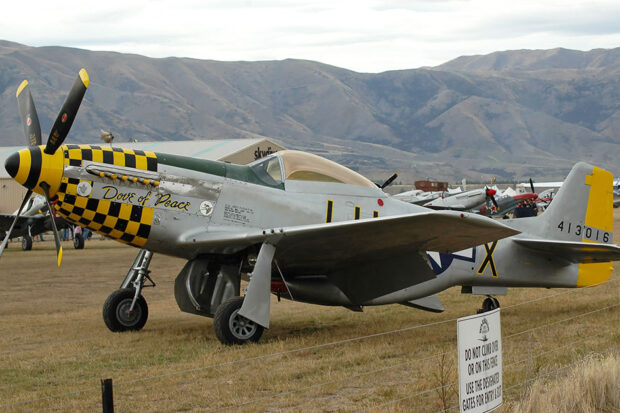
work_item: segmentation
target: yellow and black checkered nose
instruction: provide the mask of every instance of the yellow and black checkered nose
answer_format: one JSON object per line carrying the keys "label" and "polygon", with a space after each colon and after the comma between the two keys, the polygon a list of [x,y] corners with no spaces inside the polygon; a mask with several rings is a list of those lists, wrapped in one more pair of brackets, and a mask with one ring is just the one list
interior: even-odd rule
{"label": "yellow and black checkered nose", "polygon": [[22,185],[40,194],[45,195],[44,191],[40,186],[41,182],[46,182],[50,188],[50,197],[53,197],[59,188],[63,170],[63,151],[59,150],[55,153],[51,155],[44,153],[43,146],[34,146],[22,150],[9,156],[5,163],[5,167],[10,176]]}

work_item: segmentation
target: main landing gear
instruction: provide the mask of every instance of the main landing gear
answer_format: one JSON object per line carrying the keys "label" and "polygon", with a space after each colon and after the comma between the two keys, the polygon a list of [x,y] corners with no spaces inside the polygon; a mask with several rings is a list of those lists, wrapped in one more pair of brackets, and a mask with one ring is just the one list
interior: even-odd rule
{"label": "main landing gear", "polygon": [[31,250],[32,249],[33,241],[32,237],[28,234],[25,234],[22,238],[22,250],[27,251]]}
{"label": "main landing gear", "polygon": [[[264,327],[238,314],[246,297],[240,296],[241,271],[247,270],[244,263],[236,260],[225,261],[216,257],[199,257],[188,261],[175,280],[175,298],[181,311],[214,319],[213,324],[217,338],[223,343],[228,345],[243,344],[249,342],[257,342],[263,334]],[[112,293],[106,300],[103,307],[103,318],[106,325],[112,332],[135,331],[142,329],[147,322],[148,314],[147,302],[141,294],[142,287],[152,287],[156,285],[149,276],[149,266],[153,253],[142,248],[136,257],[120,288]]]}
{"label": "main landing gear", "polygon": [[85,242],[84,238],[81,233],[80,235],[78,232],[78,234],[74,234],[74,239],[73,241],[74,249],[83,249],[85,244]]}
{"label": "main landing gear", "polygon": [[[141,294],[142,287],[155,287],[155,284],[149,276],[150,271],[148,269],[152,256],[152,252],[141,248],[132,266],[119,289],[113,292],[106,300],[103,307],[103,318],[106,325],[113,332],[132,331],[136,331],[143,328],[148,318],[148,309],[147,302]],[[149,284],[144,284],[148,280]]]}
{"label": "main landing gear", "polygon": [[221,343],[230,345],[235,344],[243,344],[249,341],[254,342],[258,342],[264,331],[263,327],[245,318],[238,314],[244,301],[244,297],[234,297],[227,300],[218,306],[215,314],[213,323],[215,332],[217,337]]}
{"label": "main landing gear", "polygon": [[482,304],[482,308],[478,309],[477,313],[479,314],[494,310],[495,309],[500,308],[500,304],[497,298],[496,298],[489,295],[484,300]]}

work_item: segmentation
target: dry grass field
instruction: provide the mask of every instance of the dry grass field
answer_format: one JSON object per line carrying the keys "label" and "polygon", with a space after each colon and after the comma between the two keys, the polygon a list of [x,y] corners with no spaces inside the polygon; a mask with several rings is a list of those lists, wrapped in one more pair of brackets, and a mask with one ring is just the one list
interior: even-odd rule
{"label": "dry grass field", "polygon": [[[144,292],[151,313],[146,327],[138,333],[109,333],[101,318],[101,307],[108,294],[118,288],[137,251],[110,241],[92,240],[79,252],[66,242],[63,267],[55,266],[55,253],[52,242],[35,243],[31,252],[22,252],[17,243],[11,244],[0,261],[0,406],[3,411],[99,411],[101,407],[100,378],[113,378],[116,411],[394,411],[435,412],[450,408],[458,412],[456,352],[456,318],[475,313],[483,298],[462,294],[456,287],[439,295],[447,310],[441,314],[433,314],[398,305],[368,308],[361,314],[342,309],[272,300],[272,327],[258,344],[226,348],[215,339],[211,320],[179,312],[173,297],[173,281],[184,262],[156,254],[150,267],[157,287]],[[620,270],[614,269],[611,280],[604,285],[583,289],[511,289],[506,297],[500,297],[502,308],[504,411],[508,411],[530,395],[531,384],[544,382],[550,385],[566,376],[576,364],[608,355],[620,360]],[[620,228],[620,210],[615,210],[615,228]]]}

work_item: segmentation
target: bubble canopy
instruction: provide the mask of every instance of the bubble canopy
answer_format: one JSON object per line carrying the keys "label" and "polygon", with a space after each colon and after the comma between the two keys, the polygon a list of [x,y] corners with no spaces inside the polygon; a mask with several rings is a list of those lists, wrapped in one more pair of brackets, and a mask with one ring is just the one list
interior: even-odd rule
{"label": "bubble canopy", "polygon": [[290,150],[284,150],[254,162],[249,165],[262,179],[271,184],[278,184],[287,180],[326,182],[339,183],[376,188],[376,185],[362,175],[334,162],[316,155],[305,152]]}

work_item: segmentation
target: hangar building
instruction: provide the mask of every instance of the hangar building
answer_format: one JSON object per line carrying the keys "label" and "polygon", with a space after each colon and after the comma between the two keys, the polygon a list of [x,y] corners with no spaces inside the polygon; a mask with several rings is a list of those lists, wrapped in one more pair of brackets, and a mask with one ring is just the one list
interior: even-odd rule
{"label": "hangar building", "polygon": [[[121,142],[112,145],[127,148],[145,150],[211,160],[217,160],[239,164],[246,164],[267,155],[284,149],[282,146],[269,139],[232,139],[228,140],[176,141],[141,142]],[[14,147],[0,147],[0,213],[12,213],[17,210],[27,190],[11,179],[4,167],[6,158],[17,151],[21,150],[25,146],[16,146]],[[93,143],[100,146],[107,145],[103,143]]]}

